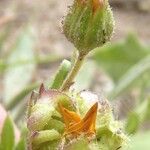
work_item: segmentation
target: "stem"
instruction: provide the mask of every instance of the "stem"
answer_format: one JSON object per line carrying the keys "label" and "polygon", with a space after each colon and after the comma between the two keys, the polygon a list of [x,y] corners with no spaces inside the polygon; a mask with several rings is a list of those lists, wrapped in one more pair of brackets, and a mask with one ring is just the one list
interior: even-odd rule
{"label": "stem", "polygon": [[79,54],[75,63],[67,77],[64,82],[60,90],[62,91],[66,91],[69,90],[70,87],[73,83],[73,81],[78,73],[83,63],[84,59],[86,55],[86,54],[79,53]]}

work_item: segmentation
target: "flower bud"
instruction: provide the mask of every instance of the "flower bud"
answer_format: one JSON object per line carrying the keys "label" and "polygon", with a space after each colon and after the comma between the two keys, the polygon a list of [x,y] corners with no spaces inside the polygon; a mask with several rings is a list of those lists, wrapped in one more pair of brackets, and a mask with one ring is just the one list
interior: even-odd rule
{"label": "flower bud", "polygon": [[[74,110],[74,107],[72,102],[69,96],[68,96],[64,93],[60,92],[56,90],[46,90],[43,84],[42,84],[39,91],[39,97],[38,95],[37,100],[33,100],[35,101],[35,104],[32,104],[30,110],[30,114],[28,118],[28,122],[27,124],[30,131],[39,131],[43,129],[48,124],[51,119],[52,116],[58,117],[59,116],[58,109],[58,103],[60,103],[66,108],[72,110]],[[33,98],[33,95],[32,93],[31,99],[30,102]]]}
{"label": "flower bud", "polygon": [[86,54],[90,51],[97,47],[101,46],[108,41],[109,41],[112,35],[114,26],[114,21],[113,16],[108,0],[75,0],[73,6],[71,7],[69,12],[65,18],[63,26],[63,30],[65,35],[69,41],[71,41],[74,45],[79,51],[81,53]]}

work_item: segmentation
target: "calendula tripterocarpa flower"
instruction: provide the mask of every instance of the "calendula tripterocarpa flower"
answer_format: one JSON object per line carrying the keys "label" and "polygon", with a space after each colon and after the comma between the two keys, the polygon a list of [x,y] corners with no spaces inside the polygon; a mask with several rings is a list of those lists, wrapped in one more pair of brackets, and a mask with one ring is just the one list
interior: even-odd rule
{"label": "calendula tripterocarpa flower", "polygon": [[[48,150],[52,149],[71,150],[75,150],[80,149],[79,147],[89,150],[95,148],[95,150],[104,149],[110,149],[115,150],[119,147],[126,143],[126,137],[121,130],[121,126],[118,121],[114,120],[110,105],[108,101],[104,99],[103,101],[99,100],[97,96],[92,96],[90,92],[82,93],[84,92],[76,93],[65,93],[58,90],[50,89],[46,89],[42,83],[39,92],[36,93],[34,92],[31,97],[30,106],[27,125],[30,132],[28,138],[29,146],[34,150]],[[76,149],[73,148],[77,145]],[[76,98],[76,102],[74,101]]]}
{"label": "calendula tripterocarpa flower", "polygon": [[77,137],[78,135],[85,134],[88,136],[94,135],[96,131],[95,129],[96,119],[98,107],[98,103],[95,103],[89,110],[83,118],[82,118],[76,113],[72,111],[70,111],[62,106],[63,105],[59,104],[60,111],[63,117],[66,128],[65,129],[65,135],[72,135],[73,137]]}

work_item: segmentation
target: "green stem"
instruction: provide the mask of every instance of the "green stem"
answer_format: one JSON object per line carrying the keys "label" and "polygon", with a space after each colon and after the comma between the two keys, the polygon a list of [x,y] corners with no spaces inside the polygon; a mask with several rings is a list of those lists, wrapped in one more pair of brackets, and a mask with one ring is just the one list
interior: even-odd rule
{"label": "green stem", "polygon": [[87,54],[79,54],[79,55],[75,63],[67,77],[63,83],[63,84],[60,90],[62,91],[66,91],[69,90],[70,86],[73,84],[73,81],[78,73],[83,63],[84,59],[86,55]]}

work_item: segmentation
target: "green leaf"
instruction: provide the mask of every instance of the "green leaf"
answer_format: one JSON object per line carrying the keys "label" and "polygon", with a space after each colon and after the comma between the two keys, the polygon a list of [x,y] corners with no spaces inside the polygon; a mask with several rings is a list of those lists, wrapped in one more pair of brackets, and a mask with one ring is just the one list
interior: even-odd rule
{"label": "green leaf", "polygon": [[138,40],[134,35],[129,35],[125,41],[112,44],[109,44],[101,48],[98,48],[95,54],[94,53],[94,57],[96,61],[108,75],[112,78],[114,82],[118,82],[119,79],[125,74],[128,69],[134,65],[139,61],[145,57],[150,51],[148,48],[141,45]]}
{"label": "green leaf", "polygon": [[67,76],[71,68],[71,64],[70,61],[66,60],[63,60],[63,61],[60,66],[54,78],[50,88],[55,89],[59,89],[63,83],[63,82]]}
{"label": "green leaf", "polygon": [[15,143],[14,130],[13,124],[10,118],[8,117],[7,117],[4,123],[3,130],[2,128],[1,141],[2,149],[5,150],[13,150],[14,148]]}
{"label": "green leaf", "polygon": [[84,89],[88,89],[90,86],[92,82],[93,77],[94,79],[94,74],[96,70],[96,66],[94,62],[92,61],[87,61],[89,62],[85,62],[82,67],[75,80],[74,87],[76,89],[80,91]]}
{"label": "green leaf", "polygon": [[[7,104],[10,100],[11,99],[22,90],[24,89],[27,84],[31,81],[33,73],[34,73],[35,66],[34,62],[33,64],[28,64],[20,65],[17,67],[12,66],[8,68],[5,70],[4,79],[4,83],[3,81],[4,87],[4,95],[5,103]],[[9,56],[8,57],[7,64],[12,64],[18,61],[27,61],[33,59],[34,59],[34,53],[33,49],[35,41],[31,28],[28,28],[24,30],[18,38],[16,42],[16,46],[12,50]]]}
{"label": "green leaf", "polygon": [[1,58],[0,59],[0,73],[4,71],[6,67],[7,66]]}
{"label": "green leaf", "polygon": [[18,143],[15,149],[16,150],[26,150],[26,143],[24,138],[22,138]]}
{"label": "green leaf", "polygon": [[140,123],[140,119],[137,113],[135,112],[131,112],[128,117],[125,129],[127,133],[132,134],[136,133],[139,127]]}
{"label": "green leaf", "polygon": [[140,133],[136,135],[131,138],[131,142],[129,148],[129,150],[149,150],[150,148],[150,132],[146,132],[144,133]]}
{"label": "green leaf", "polygon": [[0,73],[2,73],[6,70],[8,69],[6,68],[10,68],[14,67],[12,68],[18,67],[23,65],[24,67],[24,65],[35,64],[41,65],[45,64],[49,64],[60,60],[62,58],[59,56],[50,54],[48,55],[43,57],[39,56],[36,56],[35,58],[28,60],[30,59],[26,60],[17,60],[10,64],[11,63],[5,63],[8,61],[5,59],[0,59]]}
{"label": "green leaf", "polygon": [[[111,98],[109,99],[113,99],[123,92],[139,79],[140,79],[141,76],[147,73],[150,73],[150,55],[146,57],[139,62],[130,69],[128,71],[118,82],[118,84],[116,84],[116,86],[112,92],[111,93],[109,97]],[[150,78],[150,75],[149,76]]]}
{"label": "green leaf", "polygon": [[6,107],[8,110],[14,109],[13,108],[20,103],[18,102],[22,102],[20,101],[33,90],[37,88],[40,84],[38,83],[33,83],[33,84],[26,86],[23,90],[10,100],[10,104],[9,102]]}
{"label": "green leaf", "polygon": [[150,117],[150,99],[146,99],[146,100],[142,102],[139,104],[138,105],[133,111],[129,113],[126,123],[126,128],[125,126],[127,133],[132,134],[136,133],[138,131],[139,127],[143,122],[148,121],[149,121]]}

